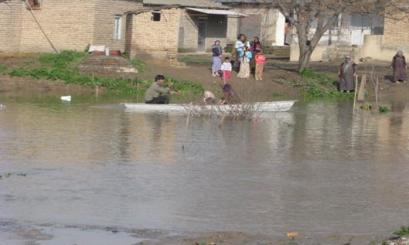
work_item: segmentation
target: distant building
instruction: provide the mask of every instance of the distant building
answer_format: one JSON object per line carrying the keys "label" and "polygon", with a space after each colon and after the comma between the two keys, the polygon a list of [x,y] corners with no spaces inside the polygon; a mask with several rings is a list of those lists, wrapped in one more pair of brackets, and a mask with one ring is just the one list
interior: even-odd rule
{"label": "distant building", "polygon": [[[134,16],[134,47],[138,50],[154,50],[187,51],[208,51],[216,39],[225,44],[227,40],[227,34],[230,27],[228,21],[228,17],[241,18],[241,14],[228,10],[228,7],[211,0],[143,0],[144,6],[154,9],[153,14],[157,16],[161,20],[157,21],[152,18],[152,13],[149,12]],[[160,9],[164,7],[173,7],[170,9],[155,12],[155,8]]]}
{"label": "distant building", "polygon": [[43,1],[39,0],[11,0],[4,2],[0,2],[0,52],[49,52],[53,50],[47,40],[51,41],[58,50],[74,50],[83,51],[90,45],[104,45],[112,49],[124,51],[131,53],[161,51],[168,52],[175,52],[179,50],[198,51],[208,50],[216,39],[226,42],[228,25],[226,16],[240,16],[221,4],[211,0],[85,0],[74,0],[70,1],[52,0]]}
{"label": "distant building", "polygon": [[219,0],[217,1],[231,8],[231,10],[246,15],[246,17],[244,18],[229,17],[230,28],[227,41],[232,42],[236,40],[238,34],[242,33],[247,35],[249,39],[253,39],[255,36],[259,37],[264,46],[284,46],[286,39],[286,18],[282,15],[278,9],[274,8],[271,3],[275,0]]}
{"label": "distant building", "polygon": [[[73,0],[69,1],[53,0],[27,0],[26,2],[21,0],[11,0],[0,3],[0,52],[50,52],[52,50],[45,36],[45,34],[58,50],[62,50],[66,49],[83,51],[91,44],[103,44],[115,49],[123,50],[125,46],[125,26],[126,18],[124,18],[123,13],[130,10],[142,8],[142,3],[137,1],[125,0]],[[37,19],[42,28],[37,25],[36,21]],[[31,7],[32,12],[28,11]]]}

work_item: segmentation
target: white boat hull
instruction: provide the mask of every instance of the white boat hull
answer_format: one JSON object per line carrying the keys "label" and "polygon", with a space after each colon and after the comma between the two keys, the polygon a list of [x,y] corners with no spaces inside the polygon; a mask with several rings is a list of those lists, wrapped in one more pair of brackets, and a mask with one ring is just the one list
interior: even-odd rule
{"label": "white boat hull", "polygon": [[214,111],[215,112],[226,113],[243,110],[252,110],[259,113],[270,112],[283,112],[288,111],[292,108],[296,101],[275,101],[273,102],[259,102],[252,104],[226,105],[210,105],[202,106],[198,105],[182,104],[153,104],[131,103],[126,103],[122,104],[126,111],[133,112],[145,113],[149,112],[176,113],[182,113]]}

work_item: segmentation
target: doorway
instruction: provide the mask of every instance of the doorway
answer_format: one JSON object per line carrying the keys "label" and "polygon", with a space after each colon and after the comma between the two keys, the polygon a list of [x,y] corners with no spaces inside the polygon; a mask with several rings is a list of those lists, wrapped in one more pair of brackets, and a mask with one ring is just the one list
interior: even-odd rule
{"label": "doorway", "polygon": [[206,51],[206,45],[207,27],[207,19],[199,19],[198,22],[198,51]]}

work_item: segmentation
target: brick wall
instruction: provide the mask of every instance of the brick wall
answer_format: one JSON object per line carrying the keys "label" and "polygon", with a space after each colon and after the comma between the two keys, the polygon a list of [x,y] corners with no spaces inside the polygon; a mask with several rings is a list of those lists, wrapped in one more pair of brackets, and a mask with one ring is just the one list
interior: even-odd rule
{"label": "brick wall", "polygon": [[161,10],[161,21],[153,21],[151,12],[139,14],[133,17],[133,23],[132,46],[133,51],[139,52],[160,51],[164,51],[177,52],[179,41],[180,20],[183,10],[175,8],[176,9]]}
{"label": "brick wall", "polygon": [[[95,13],[94,9],[96,0],[43,0],[41,9],[37,10],[33,10],[33,12],[41,24],[45,32],[50,39],[59,50],[85,50],[86,46],[93,41]],[[48,52],[52,50],[46,39],[33,19],[29,11],[24,8],[22,15],[21,40],[20,51],[25,52]]]}
{"label": "brick wall", "polygon": [[398,48],[405,47],[409,47],[409,15],[405,14],[396,14],[393,19],[389,18],[385,18],[383,45],[387,47],[394,47]]}
{"label": "brick wall", "polygon": [[19,48],[21,32],[21,20],[22,6],[20,0],[13,0],[6,3],[0,3],[0,52],[18,52]]}
{"label": "brick wall", "polygon": [[[98,0],[95,9],[95,23],[94,21],[95,30],[93,38],[93,44],[100,45],[105,45],[113,49],[124,51],[125,47],[125,43],[126,37],[130,30],[126,31],[127,20],[127,16],[123,14],[128,11],[134,11],[140,9],[143,5],[134,1],[128,0]],[[114,24],[116,15],[122,16],[121,20],[122,24],[122,34],[120,40],[114,40]]]}

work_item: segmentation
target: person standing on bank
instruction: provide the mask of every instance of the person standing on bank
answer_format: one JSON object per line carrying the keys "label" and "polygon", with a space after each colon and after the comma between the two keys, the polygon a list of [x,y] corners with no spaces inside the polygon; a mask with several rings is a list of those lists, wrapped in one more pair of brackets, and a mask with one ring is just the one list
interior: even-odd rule
{"label": "person standing on bank", "polygon": [[222,69],[221,68],[222,62],[222,58],[223,50],[220,44],[221,44],[219,40],[216,40],[214,43],[213,47],[212,45],[212,74],[213,76],[217,76],[217,72]]}
{"label": "person standing on bank", "polygon": [[266,57],[261,50],[260,52],[255,55],[255,65],[256,63],[255,70],[255,79],[256,81],[260,81],[263,80],[264,64],[265,66],[266,61]]}
{"label": "person standing on bank", "polygon": [[254,36],[254,40],[251,43],[251,51],[253,52],[253,56],[254,56],[259,53],[262,52],[262,45],[259,39],[260,38],[256,36],[255,38]]}
{"label": "person standing on bank", "polygon": [[246,47],[246,36],[243,34],[239,34],[238,38],[235,44],[233,56],[234,58],[234,64],[233,62],[234,67],[237,72],[240,70],[240,63],[242,58],[243,58]]}
{"label": "person standing on bank", "polygon": [[148,104],[169,104],[170,98],[170,94],[174,93],[167,87],[165,87],[165,77],[162,75],[156,75],[155,80],[146,92],[145,95],[145,103]]}
{"label": "person standing on bank", "polygon": [[249,78],[251,73],[250,64],[253,57],[252,56],[252,52],[248,49],[246,48],[244,55],[241,59],[240,61],[241,63],[239,72],[237,75],[238,78],[245,78],[243,79]]}
{"label": "person standing on bank", "polygon": [[339,72],[339,80],[340,78],[339,85],[339,90],[345,92],[353,92],[355,89],[356,68],[357,65],[354,62],[350,56],[346,56],[344,62],[341,64]]}
{"label": "person standing on bank", "polygon": [[403,53],[403,51],[398,51],[396,55],[393,58],[392,64],[393,72],[393,81],[397,83],[399,82],[403,82],[407,80],[407,66],[406,59]]}

